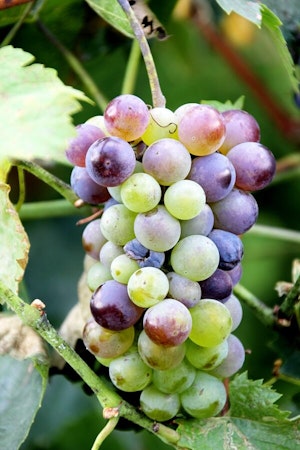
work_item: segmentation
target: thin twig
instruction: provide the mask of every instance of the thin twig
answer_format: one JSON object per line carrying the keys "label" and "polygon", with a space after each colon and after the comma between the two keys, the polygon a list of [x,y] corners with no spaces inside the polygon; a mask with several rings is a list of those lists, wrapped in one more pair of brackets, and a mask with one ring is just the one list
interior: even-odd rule
{"label": "thin twig", "polygon": [[[28,5],[25,8],[21,16],[8,33],[3,40],[0,45],[0,47],[3,47],[9,44],[15,36],[22,25],[29,14],[33,7],[33,4],[31,0]],[[0,1],[0,9],[4,9],[5,8],[1,8],[1,0]],[[24,1],[21,3],[29,3]],[[4,0],[4,4],[5,2],[6,4],[8,3]]]}
{"label": "thin twig", "polygon": [[131,49],[123,81],[121,92],[123,94],[129,94],[133,93],[136,82],[138,71],[140,59],[140,53],[141,55],[139,44],[135,38],[132,43]]}
{"label": "thin twig", "polygon": [[238,298],[244,302],[254,313],[259,320],[266,326],[270,327],[276,325],[276,319],[273,312],[273,309],[269,307],[265,304],[246,288],[238,283],[234,288],[234,292]]}
{"label": "thin twig", "polygon": [[291,242],[296,244],[300,244],[300,232],[294,230],[290,230],[285,228],[263,225],[255,224],[246,234],[252,234],[258,236],[272,239],[273,238],[278,240],[282,240],[287,242]]}
{"label": "thin twig", "polygon": [[295,307],[295,303],[299,302],[300,294],[300,274],[293,286],[288,293],[280,307],[280,310],[286,314],[288,316],[293,314]]}
{"label": "thin twig", "polygon": [[4,0],[0,0],[0,10],[5,9],[6,9],[17,6],[27,3],[31,3],[34,1],[32,0],[9,0],[11,1]]}
{"label": "thin twig", "polygon": [[104,427],[100,432],[97,437],[91,449],[92,450],[98,450],[104,441],[112,432],[115,428],[118,422],[119,418],[120,417],[113,417],[108,421]]}

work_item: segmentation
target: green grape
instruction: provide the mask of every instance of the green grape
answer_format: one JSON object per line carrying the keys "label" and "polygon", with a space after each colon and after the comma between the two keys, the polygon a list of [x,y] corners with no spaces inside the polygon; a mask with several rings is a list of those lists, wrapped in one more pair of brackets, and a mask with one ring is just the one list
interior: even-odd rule
{"label": "green grape", "polygon": [[152,369],[144,363],[137,350],[127,352],[112,361],[109,366],[109,375],[112,382],[118,389],[127,392],[134,392],[143,390],[146,386],[150,384],[152,377]]}
{"label": "green grape", "polygon": [[[117,202],[122,203],[123,203],[121,195],[121,191],[122,183],[118,185],[111,187],[107,187],[107,189],[112,198],[116,200]],[[140,161],[136,161],[135,169],[134,170],[132,174],[141,173],[144,171],[142,163]]]}
{"label": "green grape", "polygon": [[201,281],[206,279],[212,275],[218,267],[219,263],[219,252],[217,247],[213,241],[206,236],[198,235],[191,235],[179,240],[172,250],[171,255],[170,262],[174,271],[180,275],[188,278],[194,281]]}
{"label": "green grape", "polygon": [[130,258],[125,254],[121,254],[116,257],[112,262],[110,268],[111,275],[113,279],[123,284],[127,284],[129,279],[134,272],[139,269],[139,266],[137,262]]}
{"label": "green grape", "polygon": [[178,219],[183,220],[189,220],[197,216],[205,206],[206,198],[205,193],[203,189],[199,184],[194,181],[185,179],[177,182],[168,187],[164,195],[164,203],[166,208],[172,215]]}
{"label": "green grape", "polygon": [[179,365],[174,368],[169,369],[165,370],[153,370],[153,374],[152,379],[153,383],[161,392],[168,393],[181,393],[191,386],[195,378],[196,374],[196,370],[185,358]]}
{"label": "green grape", "polygon": [[117,245],[110,241],[107,241],[102,247],[99,253],[99,258],[100,262],[108,268],[110,269],[111,264],[114,259],[118,256],[125,253],[122,246]]}
{"label": "green grape", "polygon": [[142,136],[142,140],[149,146],[154,142],[160,139],[165,138],[169,138],[178,139],[178,135],[177,131],[178,123],[177,117],[172,111],[167,108],[161,107],[156,107],[150,110],[150,121],[146,129],[146,130]]}
{"label": "green grape", "polygon": [[139,213],[146,212],[156,207],[160,200],[161,196],[161,188],[158,182],[151,175],[144,173],[133,173],[125,182],[121,184],[121,190],[120,192],[122,201],[125,206],[132,211]]}
{"label": "green grape", "polygon": [[191,416],[195,418],[202,419],[215,416],[221,412],[226,403],[227,397],[226,390],[222,382],[218,378],[201,371],[197,371],[195,379],[192,385],[180,395],[181,403],[184,410]]}
{"label": "green grape", "polygon": [[122,204],[116,204],[111,206],[103,212],[101,219],[100,225],[101,231],[103,235],[107,240],[111,241],[117,245],[125,245],[127,242],[135,237],[134,232],[134,223],[136,216],[136,214],[129,210]]}
{"label": "green grape", "polygon": [[127,287],[130,299],[137,305],[143,308],[149,308],[165,298],[168,292],[169,286],[168,278],[160,269],[153,267],[143,267],[145,268],[140,268],[133,273],[129,279]]}
{"label": "green grape", "polygon": [[153,385],[148,385],[142,392],[140,396],[140,403],[142,411],[151,419],[159,422],[163,422],[171,419],[176,416],[179,411],[180,407],[180,399],[178,394],[167,394],[160,391]]}
{"label": "green grape", "polygon": [[203,347],[196,344],[192,341],[189,338],[186,342],[186,359],[197,369],[205,370],[209,370],[213,369],[219,365],[226,357],[228,353],[228,343],[226,339],[218,345],[211,347]]}
{"label": "green grape", "polygon": [[102,284],[106,281],[113,278],[112,277],[110,270],[104,265],[99,261],[92,265],[88,271],[87,276],[87,285],[92,292],[94,291]]}
{"label": "green grape", "polygon": [[207,347],[213,347],[222,343],[230,334],[232,326],[232,319],[229,310],[219,301],[211,299],[201,299],[196,305],[189,310],[192,317],[192,328],[189,337],[193,342],[200,346]]}
{"label": "green grape", "polygon": [[176,367],[181,363],[184,358],[185,354],[185,344],[183,344],[171,347],[167,347],[155,343],[149,338],[144,330],[140,334],[138,340],[138,350],[141,357],[146,364],[154,369],[160,370],[164,370],[169,369]]}

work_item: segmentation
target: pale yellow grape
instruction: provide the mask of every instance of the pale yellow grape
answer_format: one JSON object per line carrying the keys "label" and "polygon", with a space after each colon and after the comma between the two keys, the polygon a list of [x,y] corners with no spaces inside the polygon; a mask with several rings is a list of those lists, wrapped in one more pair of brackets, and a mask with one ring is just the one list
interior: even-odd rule
{"label": "pale yellow grape", "polygon": [[147,145],[151,145],[154,142],[160,139],[165,138],[169,138],[178,139],[178,135],[177,131],[178,121],[176,116],[170,109],[161,107],[157,107],[150,110],[150,121],[144,133],[141,138]]}
{"label": "pale yellow grape", "polygon": [[203,189],[199,184],[194,181],[190,180],[181,180],[168,187],[165,193],[164,198],[164,203],[166,208],[172,215],[178,219],[183,220],[189,220],[197,216],[201,212],[204,207],[206,203],[206,197],[205,193]]}
{"label": "pale yellow grape", "polygon": [[122,204],[117,204],[111,206],[103,212],[101,219],[100,226],[101,231],[104,237],[109,241],[111,241],[115,244],[121,246],[126,244],[127,242],[135,237],[134,232],[134,222],[137,215],[131,211]]}
{"label": "pale yellow grape", "polygon": [[145,308],[151,307],[166,297],[169,289],[169,282],[167,276],[160,269],[153,267],[145,267],[139,269],[131,275],[128,281],[127,289],[130,299],[138,306]]}
{"label": "pale yellow grape", "polygon": [[152,209],[157,206],[161,198],[161,188],[158,182],[151,175],[144,173],[134,173],[124,182],[122,183],[120,191],[122,201],[125,206],[132,211],[139,213],[146,212]]}
{"label": "pale yellow grape", "polygon": [[[121,190],[122,183],[121,185],[111,187],[107,187],[107,189],[112,198],[116,200],[117,202],[122,203]],[[140,161],[136,161],[135,170],[134,168],[133,174],[143,172],[143,166],[141,162]]]}
{"label": "pale yellow grape", "polygon": [[125,254],[121,254],[123,255],[118,255],[112,262],[110,268],[111,275],[113,279],[114,279],[120,283],[125,284],[127,284],[130,277],[135,271],[139,269],[139,267],[138,263],[134,260],[130,258]]}

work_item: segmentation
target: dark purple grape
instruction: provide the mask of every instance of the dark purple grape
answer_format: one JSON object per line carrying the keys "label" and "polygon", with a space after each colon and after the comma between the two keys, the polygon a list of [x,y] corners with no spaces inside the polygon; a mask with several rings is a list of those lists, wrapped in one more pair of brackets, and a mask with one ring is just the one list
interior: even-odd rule
{"label": "dark purple grape", "polygon": [[105,133],[98,127],[87,123],[84,123],[76,126],[76,130],[77,134],[74,138],[70,140],[69,144],[65,152],[66,156],[70,163],[76,166],[85,167],[85,159],[88,149],[96,140],[101,139],[105,137]]}
{"label": "dark purple grape", "polygon": [[214,229],[208,236],[215,244],[217,246],[220,256],[219,268],[228,271],[232,270],[235,266],[239,264],[243,257],[244,252],[242,240],[236,235],[230,232],[218,229]]}
{"label": "dark purple grape", "polygon": [[225,270],[217,269],[210,277],[205,280],[199,282],[201,288],[202,298],[209,298],[221,301],[224,301],[228,299],[232,293],[232,280],[230,276]]}
{"label": "dark purple grape", "polygon": [[234,146],[227,154],[228,158],[234,166],[236,173],[236,187],[246,191],[256,191],[264,188],[271,183],[276,171],[276,161],[271,151],[267,147],[255,142],[247,142]]}
{"label": "dark purple grape", "polygon": [[71,172],[70,183],[73,190],[77,196],[81,198],[84,202],[95,205],[103,203],[107,201],[111,197],[106,187],[100,185],[95,182],[89,175],[86,169],[87,168],[75,166]]}
{"label": "dark purple grape", "polygon": [[132,174],[136,165],[135,153],[129,143],[119,137],[107,137],[93,142],[86,155],[86,168],[91,178],[98,184],[108,187],[118,186]]}
{"label": "dark purple grape", "polygon": [[118,282],[114,280],[108,280],[97,289],[93,294],[90,303],[91,312],[96,322],[103,327],[110,330],[117,331],[123,330],[135,324],[140,318],[144,311],[144,309],[134,304],[130,299],[127,292],[127,285]]}
{"label": "dark purple grape", "polygon": [[124,246],[124,250],[128,257],[136,261],[140,267],[152,267],[161,268],[165,260],[165,254],[162,252],[158,252],[150,250],[143,246],[137,239],[133,239]]}
{"label": "dark purple grape", "polygon": [[243,270],[242,265],[243,264],[239,263],[237,265],[227,272],[230,276],[232,280],[233,286],[235,286],[241,279],[243,274]]}
{"label": "dark purple grape", "polygon": [[187,178],[196,182],[204,189],[206,196],[206,201],[209,203],[218,201],[225,197],[231,191],[234,186],[236,178],[235,170],[232,164],[227,157],[219,153],[212,153],[214,154],[193,158],[191,169],[187,177]]}

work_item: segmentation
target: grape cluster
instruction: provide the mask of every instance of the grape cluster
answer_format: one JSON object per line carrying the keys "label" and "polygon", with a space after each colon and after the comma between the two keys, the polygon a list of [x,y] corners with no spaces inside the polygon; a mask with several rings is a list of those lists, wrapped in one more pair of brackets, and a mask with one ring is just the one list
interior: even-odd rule
{"label": "grape cluster", "polygon": [[252,227],[258,217],[258,207],[253,192],[269,185],[275,173],[275,160],[271,151],[260,143],[260,128],[255,119],[245,111],[233,109],[221,113],[212,106],[194,103],[182,105],[174,112],[166,108],[150,108],[135,95],[120,95],[109,103],[103,115],[94,117],[77,127],[77,135],[69,144],[65,155],[74,166],[71,176],[71,187],[85,203],[104,204],[102,216],[86,225],[82,238],[83,246],[92,261],[87,274],[87,285],[91,292],[90,317],[83,330],[83,340],[87,348],[101,364],[108,367],[110,380],[116,388],[126,392],[140,392],[140,408],[154,421],[168,421],[180,413],[200,419],[221,413],[228,397],[222,380],[237,372],[243,365],[245,353],[242,343],[233,333],[242,320],[242,307],[232,290],[242,276],[243,243],[240,236]]}

